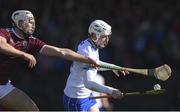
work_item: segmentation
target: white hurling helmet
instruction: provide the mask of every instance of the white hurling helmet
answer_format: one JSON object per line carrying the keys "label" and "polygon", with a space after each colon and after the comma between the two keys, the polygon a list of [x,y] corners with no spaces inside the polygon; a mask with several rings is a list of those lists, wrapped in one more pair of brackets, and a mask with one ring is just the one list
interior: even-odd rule
{"label": "white hurling helmet", "polygon": [[111,26],[105,22],[101,20],[96,20],[92,22],[89,27],[88,32],[89,34],[94,33],[96,34],[97,39],[99,39],[101,35],[111,35],[112,31],[111,33]]}
{"label": "white hurling helmet", "polygon": [[19,21],[27,22],[29,19],[29,18],[33,18],[34,20],[34,17],[32,13],[30,11],[26,10],[18,10],[14,12],[13,13],[11,17],[11,18],[15,25],[16,26],[23,31],[23,29],[20,25],[19,27]]}

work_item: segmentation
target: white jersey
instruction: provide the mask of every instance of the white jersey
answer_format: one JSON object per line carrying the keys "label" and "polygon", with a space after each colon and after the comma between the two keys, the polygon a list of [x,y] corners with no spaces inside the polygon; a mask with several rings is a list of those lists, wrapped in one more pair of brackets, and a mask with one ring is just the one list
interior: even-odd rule
{"label": "white jersey", "polygon": [[[104,77],[102,75],[98,74],[97,75],[95,79],[95,81],[99,84],[100,84],[104,85],[105,83]],[[103,99],[96,99],[98,107],[101,108],[102,108],[103,105],[101,100]],[[93,96],[100,96],[102,94],[100,92],[92,91]]]}
{"label": "white jersey", "polygon": [[[97,91],[109,93],[111,94],[113,88],[98,84],[93,81],[92,80],[96,78],[97,73],[97,69],[93,68],[89,68],[89,67],[87,64],[74,61],[72,65],[71,66],[70,70],[70,74],[67,80],[66,86],[64,90],[64,93],[68,96],[72,98],[85,98],[89,97],[92,91],[90,89],[95,89]],[[99,53],[95,46],[92,45],[94,45],[91,40],[89,38],[81,42],[78,46],[77,54],[78,53],[89,57],[97,62],[99,62]],[[89,89],[87,88],[91,88]]]}

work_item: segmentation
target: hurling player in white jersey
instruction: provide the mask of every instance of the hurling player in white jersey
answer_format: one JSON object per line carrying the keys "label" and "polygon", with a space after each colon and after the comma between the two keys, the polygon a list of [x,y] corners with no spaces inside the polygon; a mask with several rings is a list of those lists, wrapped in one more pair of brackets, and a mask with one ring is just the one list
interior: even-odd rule
{"label": "hurling player in white jersey", "polygon": [[[67,80],[66,86],[64,90],[64,98],[63,96],[64,109],[67,111],[99,111],[98,107],[96,104],[96,100],[91,100],[88,98],[92,96],[92,90],[97,92],[106,93],[110,95],[114,98],[121,98],[123,97],[123,93],[117,89],[107,86],[99,84],[93,80],[96,78],[97,72],[97,71],[102,69],[92,68],[90,67],[86,64],[74,61],[70,69],[70,74]],[[111,26],[107,24],[107,23],[101,20],[95,20],[90,24],[88,32],[90,37],[80,43],[78,47],[77,53],[87,56],[92,59],[96,61],[98,63],[105,64],[109,64],[99,60],[99,54],[98,50],[105,47],[108,43],[111,35]],[[124,73],[125,75],[125,71],[121,71]]]}

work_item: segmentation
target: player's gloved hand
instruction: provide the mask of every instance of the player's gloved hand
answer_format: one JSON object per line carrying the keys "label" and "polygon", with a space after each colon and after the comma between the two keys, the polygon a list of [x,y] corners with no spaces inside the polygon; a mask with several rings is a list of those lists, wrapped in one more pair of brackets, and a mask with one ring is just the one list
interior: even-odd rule
{"label": "player's gloved hand", "polygon": [[[119,77],[120,76],[118,72],[118,70],[112,70],[115,74],[115,75]],[[127,71],[120,71],[124,76],[128,74],[130,73]]]}
{"label": "player's gloved hand", "polygon": [[33,55],[26,53],[23,54],[23,59],[29,62],[29,67],[31,68],[35,67],[36,63],[37,63],[35,57]]}
{"label": "player's gloved hand", "polygon": [[117,89],[114,89],[111,95],[109,95],[115,99],[119,99],[123,98],[123,93]]}

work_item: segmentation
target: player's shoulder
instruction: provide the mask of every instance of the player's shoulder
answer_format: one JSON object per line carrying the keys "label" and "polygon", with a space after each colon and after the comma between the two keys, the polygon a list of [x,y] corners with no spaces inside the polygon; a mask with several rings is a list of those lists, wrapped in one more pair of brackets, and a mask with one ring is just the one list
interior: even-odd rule
{"label": "player's shoulder", "polygon": [[91,47],[91,45],[88,41],[88,39],[84,39],[86,40],[81,41],[79,45],[78,44],[78,49],[86,49]]}
{"label": "player's shoulder", "polygon": [[78,44],[77,52],[83,54],[89,54],[92,50],[91,51],[91,46],[87,39],[86,39],[82,41],[81,41],[79,45]]}
{"label": "player's shoulder", "polygon": [[0,28],[0,36],[7,38],[9,38],[11,36],[12,30],[9,28]]}
{"label": "player's shoulder", "polygon": [[89,44],[88,39],[89,38],[82,40],[79,44],[79,46],[87,46]]}
{"label": "player's shoulder", "polygon": [[6,29],[4,28],[0,28],[1,33],[2,32],[6,32]]}
{"label": "player's shoulder", "polygon": [[0,32],[3,33],[11,33],[13,31],[9,28],[0,28]]}

